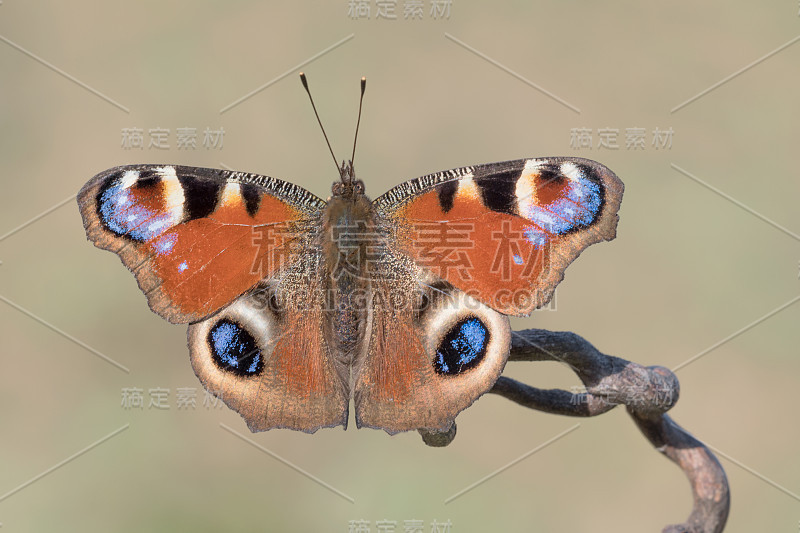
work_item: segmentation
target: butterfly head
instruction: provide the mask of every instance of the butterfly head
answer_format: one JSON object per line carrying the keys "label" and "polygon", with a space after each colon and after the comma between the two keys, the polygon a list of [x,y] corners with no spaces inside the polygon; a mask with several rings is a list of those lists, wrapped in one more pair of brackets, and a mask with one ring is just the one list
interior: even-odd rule
{"label": "butterfly head", "polygon": [[364,195],[365,189],[363,181],[356,179],[352,161],[343,161],[339,169],[340,175],[340,181],[334,182],[332,189],[332,196],[346,198],[353,198]]}

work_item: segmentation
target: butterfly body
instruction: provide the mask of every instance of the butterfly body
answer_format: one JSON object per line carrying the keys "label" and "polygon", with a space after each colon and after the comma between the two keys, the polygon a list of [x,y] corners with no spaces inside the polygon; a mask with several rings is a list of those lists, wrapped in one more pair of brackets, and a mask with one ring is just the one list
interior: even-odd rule
{"label": "butterfly body", "polygon": [[[343,364],[351,366],[358,353],[363,350],[365,331],[363,326],[368,320],[367,309],[360,299],[370,293],[372,277],[368,255],[370,248],[377,245],[375,212],[368,197],[364,193],[363,183],[359,182],[357,189],[354,183],[334,182],[333,195],[328,199],[318,240],[323,251],[326,271],[323,276],[327,283],[326,289],[331,299],[325,309],[329,310],[326,325],[329,338],[334,340],[334,348]],[[355,231],[343,234],[342,229]]]}
{"label": "butterfly body", "polygon": [[549,300],[567,265],[588,245],[614,236],[623,185],[610,170],[592,161],[570,158],[516,160],[438,172],[400,185],[371,202],[348,162],[344,163],[327,202],[288,182],[253,174],[167,165],[138,165],[113,168],[97,175],[84,186],[78,199],[88,237],[96,246],[116,252],[134,274],[153,311],[173,323],[189,323],[188,340],[192,367],[204,386],[242,416],[253,431],[282,427],[312,432],[320,428],[347,424],[350,401],[354,402],[356,425],[395,432],[419,429],[448,431],[457,414],[490,388],[504,368],[510,341],[509,315],[525,315]]}

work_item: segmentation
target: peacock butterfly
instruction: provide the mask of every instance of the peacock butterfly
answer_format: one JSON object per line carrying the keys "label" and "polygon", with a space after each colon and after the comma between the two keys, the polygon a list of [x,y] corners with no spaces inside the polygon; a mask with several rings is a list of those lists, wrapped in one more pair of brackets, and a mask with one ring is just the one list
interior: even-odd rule
{"label": "peacock butterfly", "polygon": [[567,157],[525,159],[464,167],[427,175],[398,185],[373,201],[366,196],[363,182],[355,178],[352,160],[343,162],[327,202],[296,185],[263,175],[174,165],[133,165],[111,168],[93,177],[79,192],[78,201],[88,238],[98,247],[115,252],[135,276],[153,311],[172,323],[188,323],[188,342],[192,366],[203,385],[243,417],[253,432],[279,427],[305,431],[347,424],[350,399],[354,401],[356,425],[383,429],[390,433],[419,429],[448,431],[457,414],[490,389],[504,368],[510,345],[509,315],[525,315],[549,301],[567,266],[591,243],[614,239],[623,185],[612,171],[591,160]]}

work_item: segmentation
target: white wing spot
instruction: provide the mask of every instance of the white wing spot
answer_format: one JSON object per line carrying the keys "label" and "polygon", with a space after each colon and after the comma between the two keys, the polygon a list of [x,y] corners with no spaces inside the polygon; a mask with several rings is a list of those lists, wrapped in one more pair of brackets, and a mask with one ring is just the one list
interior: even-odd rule
{"label": "white wing spot", "polygon": [[575,182],[579,182],[583,180],[583,173],[578,166],[571,162],[563,162],[560,167],[561,172],[571,181]]}
{"label": "white wing spot", "polygon": [[172,166],[164,166],[162,167],[158,167],[153,170],[158,173],[162,179],[166,180],[173,179],[177,180],[176,169]]}
{"label": "white wing spot", "polygon": [[240,203],[242,198],[240,183],[231,181],[228,181],[222,193],[221,204],[228,206],[234,206]]}
{"label": "white wing spot", "polygon": [[479,198],[479,190],[473,178],[473,174],[469,173],[460,180],[456,196],[462,198],[467,197],[465,198],[475,199]]}
{"label": "white wing spot", "polygon": [[134,170],[127,170],[123,175],[120,181],[120,185],[123,190],[129,188],[135,184],[139,177],[139,172]]}

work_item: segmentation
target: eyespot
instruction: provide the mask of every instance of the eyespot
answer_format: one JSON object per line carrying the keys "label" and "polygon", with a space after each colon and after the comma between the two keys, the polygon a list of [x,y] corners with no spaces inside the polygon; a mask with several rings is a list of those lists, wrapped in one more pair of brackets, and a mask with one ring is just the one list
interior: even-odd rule
{"label": "eyespot", "polygon": [[228,319],[222,319],[209,329],[207,340],[214,362],[222,370],[241,376],[250,376],[260,373],[263,368],[263,360],[261,352],[253,336],[238,324]]}
{"label": "eyespot", "polygon": [[439,345],[433,363],[437,373],[449,375],[457,375],[477,365],[484,358],[490,339],[489,331],[483,322],[476,317],[471,316],[457,322],[444,337]]}
{"label": "eyespot", "polygon": [[109,177],[99,190],[96,198],[97,212],[100,221],[105,228],[118,236],[141,242],[159,237],[179,222],[183,216],[183,190],[173,172],[173,176],[159,174],[153,170],[126,170]]}

